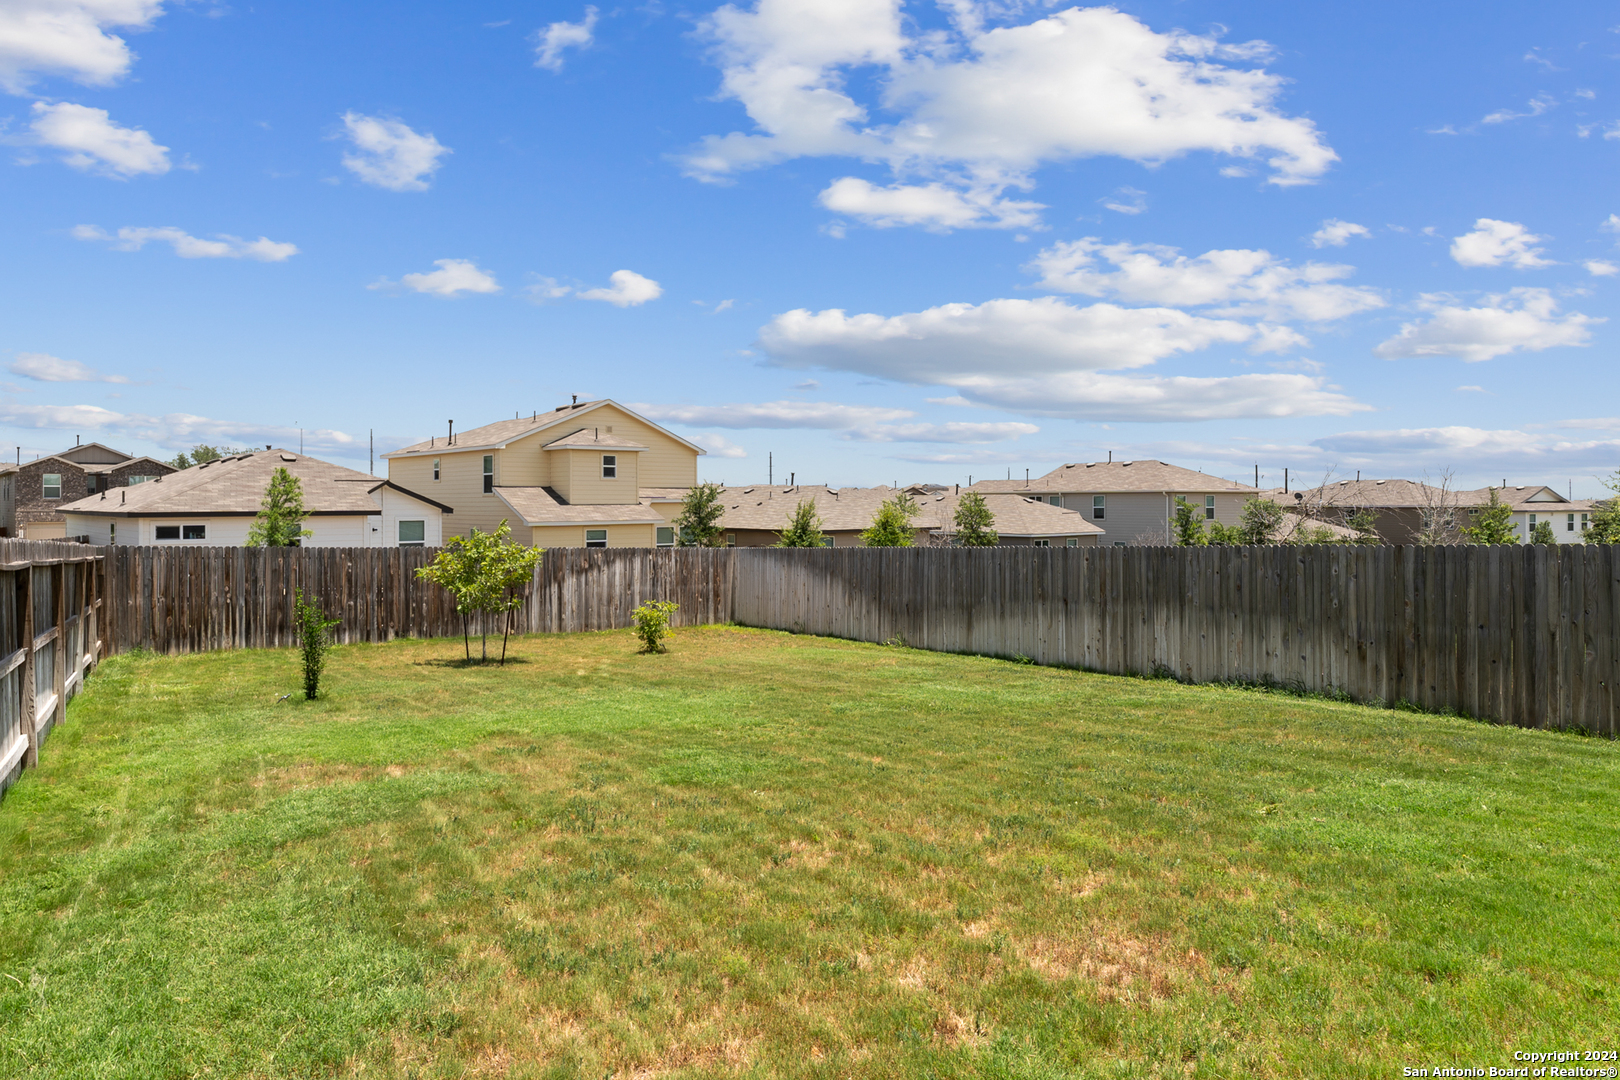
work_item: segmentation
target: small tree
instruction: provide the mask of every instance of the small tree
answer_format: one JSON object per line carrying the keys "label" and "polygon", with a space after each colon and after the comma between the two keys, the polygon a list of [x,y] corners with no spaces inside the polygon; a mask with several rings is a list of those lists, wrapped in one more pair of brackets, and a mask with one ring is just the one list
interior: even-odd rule
{"label": "small tree", "polygon": [[667,640],[671,635],[670,625],[673,612],[677,610],[679,605],[671,601],[646,601],[633,611],[634,631],[643,644],[642,653],[661,653],[667,651]]}
{"label": "small tree", "polygon": [[[416,571],[419,577],[444,587],[451,593],[464,625],[464,654],[470,663],[470,621],[473,614],[504,614],[501,662],[503,666],[510,632],[511,614],[522,602],[525,589],[544,550],[519,544],[511,540],[509,523],[503,520],[494,533],[484,533],[474,527],[469,536],[452,538],[431,564]],[[481,662],[487,661],[487,623],[481,630]]]}
{"label": "small tree", "polygon": [[955,543],[965,547],[986,547],[999,545],[999,533],[993,529],[994,516],[981,494],[971,491],[961,495],[954,513]]}
{"label": "small tree", "polygon": [[[1620,469],[1602,483],[1614,493],[1616,497],[1597,503],[1594,507],[1591,526],[1584,535],[1584,543],[1611,544],[1620,543]],[[1550,531],[1551,523],[1538,523],[1547,525]]]}
{"label": "small tree", "polygon": [[863,544],[868,547],[908,547],[914,545],[915,529],[910,522],[921,511],[909,496],[902,492],[882,503],[870,526],[860,534]]}
{"label": "small tree", "polygon": [[340,622],[336,619],[327,619],[320,607],[308,599],[300,588],[295,593],[295,624],[301,648],[305,697],[307,701],[317,699],[320,678],[323,671],[326,654],[332,646],[330,630]]}
{"label": "small tree", "polygon": [[1176,546],[1205,546],[1211,542],[1209,535],[1205,531],[1204,524],[1197,510],[1183,497],[1177,496],[1171,527],[1172,535]]}
{"label": "small tree", "polygon": [[1378,531],[1376,514],[1369,508],[1362,508],[1349,516],[1346,523],[1356,533],[1355,544],[1364,545],[1380,545],[1384,542]]}
{"label": "small tree", "polygon": [[1556,539],[1551,521],[1540,521],[1531,527],[1529,538],[1529,543],[1533,544],[1556,545]]}
{"label": "small tree", "polygon": [[312,532],[303,529],[302,523],[308,512],[304,504],[300,480],[283,467],[277,467],[272,475],[259,511],[250,530],[245,546],[263,547],[298,546],[302,538],[313,536]]}
{"label": "small tree", "polygon": [[1266,499],[1250,498],[1245,502],[1237,529],[1240,538],[1238,542],[1245,545],[1265,545],[1274,543],[1284,523],[1284,509],[1276,503]]}
{"label": "small tree", "polygon": [[1496,487],[1489,488],[1489,498],[1485,507],[1471,508],[1470,515],[1474,522],[1461,531],[1470,543],[1484,545],[1516,544],[1520,541],[1516,535],[1518,527],[1512,520],[1513,511],[1511,506],[1500,499]]}
{"label": "small tree", "polygon": [[781,548],[817,548],[825,546],[826,535],[813,501],[804,500],[798,503],[790,519],[787,529],[779,534],[778,542],[773,546]]}
{"label": "small tree", "polygon": [[182,451],[167,463],[173,467],[182,470],[197,465],[248,452],[247,450],[227,447],[216,447],[205,444],[197,444],[189,453]]}
{"label": "small tree", "polygon": [[717,483],[704,483],[691,488],[683,500],[682,510],[673,523],[678,546],[719,547],[723,545],[723,527],[720,523],[725,511],[722,495],[724,489]]}

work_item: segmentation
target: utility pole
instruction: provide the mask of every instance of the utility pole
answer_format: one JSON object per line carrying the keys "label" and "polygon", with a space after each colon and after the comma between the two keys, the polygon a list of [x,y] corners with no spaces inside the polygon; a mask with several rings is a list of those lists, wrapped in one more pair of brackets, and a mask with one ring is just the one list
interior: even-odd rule
{"label": "utility pole", "polygon": [[768,452],[768,486],[772,486],[774,482],[774,477],[773,452]]}
{"label": "utility pole", "polygon": [[375,476],[374,456],[374,429],[368,429],[369,463],[369,469],[370,475]]}
{"label": "utility pole", "polygon": [[1259,487],[1259,479],[1258,464],[1256,463],[1254,467],[1254,486],[1257,490]]}

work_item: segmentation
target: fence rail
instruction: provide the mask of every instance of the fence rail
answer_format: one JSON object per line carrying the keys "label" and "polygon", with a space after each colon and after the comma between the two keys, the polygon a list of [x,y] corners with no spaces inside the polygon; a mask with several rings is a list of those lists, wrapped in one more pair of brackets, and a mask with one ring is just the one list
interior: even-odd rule
{"label": "fence rail", "polygon": [[0,540],[0,791],[7,787],[25,767],[37,766],[40,746],[51,730],[65,719],[66,702],[82,688],[84,677],[102,655],[101,596],[104,580],[100,550],[66,542]]}
{"label": "fence rail", "polygon": [[[1620,676],[1620,545],[1487,547],[824,549],[561,549],[548,551],[513,622],[517,632],[573,632],[627,627],[635,607],[647,598],[677,601],[676,626],[728,622],[954,652],[1009,656],[1112,673],[1166,673],[1188,681],[1249,680],[1469,714],[1530,727],[1577,728],[1617,736],[1615,680]],[[28,760],[98,657],[137,648],[169,653],[294,644],[293,594],[302,588],[340,622],[335,635],[344,642],[459,635],[464,627],[445,592],[415,576],[435,555],[432,549],[99,548],[46,542],[0,541],[0,787]]]}

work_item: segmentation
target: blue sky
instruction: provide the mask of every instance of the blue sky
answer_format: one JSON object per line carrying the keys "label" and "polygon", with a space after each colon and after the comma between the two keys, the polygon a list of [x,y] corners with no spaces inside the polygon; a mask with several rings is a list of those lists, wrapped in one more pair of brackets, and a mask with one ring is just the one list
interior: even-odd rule
{"label": "blue sky", "polygon": [[379,449],[588,396],[629,402],[708,448],[704,476],[736,482],[781,478],[848,484],[1041,473],[1063,462],[1151,456],[1239,479],[1367,475],[1552,484],[1590,495],[1620,463],[1614,344],[1620,334],[1620,18],[1611,4],[1135,3],[1100,9],[1015,1],[770,0],[739,4],[218,4],[164,0],[6,0],[0,11],[0,244],[0,447],[26,458],[86,439],[167,457],[193,443],[290,444],[364,468],[370,430]]}

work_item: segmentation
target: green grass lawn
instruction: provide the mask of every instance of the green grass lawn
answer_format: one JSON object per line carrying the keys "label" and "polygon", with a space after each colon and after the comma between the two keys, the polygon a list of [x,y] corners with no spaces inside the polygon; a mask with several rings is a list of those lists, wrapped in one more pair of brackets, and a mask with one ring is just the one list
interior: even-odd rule
{"label": "green grass lawn", "polygon": [[293,651],[118,658],[103,664],[27,776],[0,802],[0,1075],[53,1077],[320,1076],[698,1077],[1400,1076],[1402,1066],[1510,1065],[1513,1050],[1615,1048],[1620,1027],[1620,748],[1611,742],[1231,689],[1200,688],[719,626],[678,633],[669,655],[638,656],[628,632],[517,639],[507,668],[459,666],[460,641],[408,642],[336,649],[321,702],[276,701],[300,684]]}

